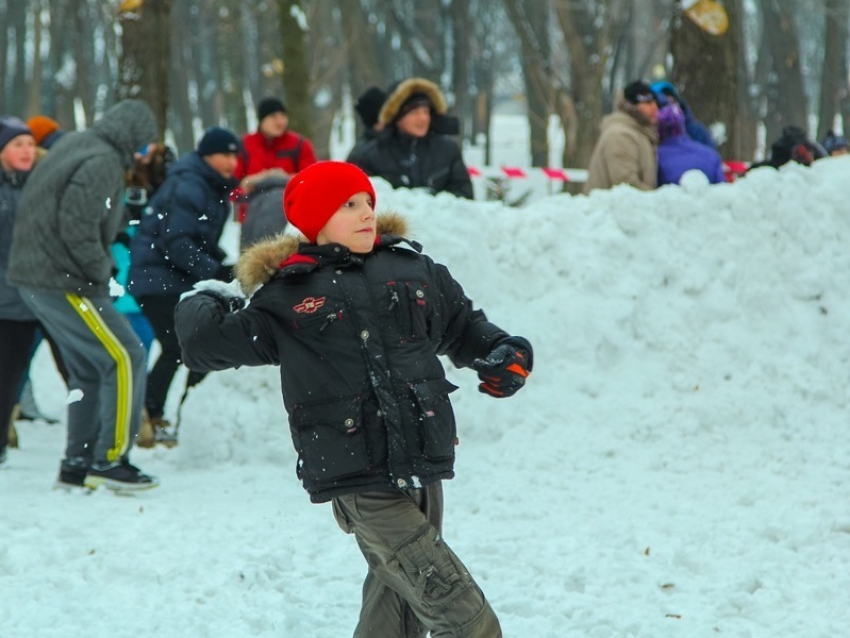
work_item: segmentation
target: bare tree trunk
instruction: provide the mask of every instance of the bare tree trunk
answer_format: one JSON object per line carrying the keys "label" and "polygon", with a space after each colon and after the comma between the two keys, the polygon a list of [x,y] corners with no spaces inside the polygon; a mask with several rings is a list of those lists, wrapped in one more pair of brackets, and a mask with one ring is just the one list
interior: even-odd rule
{"label": "bare tree trunk", "polygon": [[170,130],[174,139],[175,151],[181,153],[193,150],[195,145],[194,134],[192,125],[194,113],[189,96],[191,60],[190,54],[191,48],[190,38],[186,30],[188,11],[188,3],[182,0],[178,0],[174,8],[174,18],[171,25],[171,40],[170,81],[169,85],[170,95]]}
{"label": "bare tree trunk", "polygon": [[764,37],[767,39],[772,65],[767,86],[768,107],[765,122],[768,142],[777,138],[786,126],[793,125],[807,129],[807,100],[804,90],[800,62],[800,48],[793,17],[791,0],[760,0],[764,21]]}
{"label": "bare tree trunk", "polygon": [[[726,131],[726,141],[720,145],[720,152],[727,159],[732,159],[735,154],[737,133],[735,125],[737,114],[738,87],[737,62],[738,43],[735,37],[737,32],[734,27],[719,35],[713,35],[703,30],[690,18],[680,13],[674,23],[671,51],[674,61],[671,77],[683,97],[690,105],[699,105],[699,111],[695,113],[696,117],[709,125],[721,123]],[[727,14],[734,11],[734,4],[727,3]],[[734,16],[730,16],[730,24],[734,24]]]}
{"label": "bare tree trunk", "polygon": [[73,98],[74,88],[65,76],[60,78],[60,73],[67,62],[72,59],[72,50],[70,44],[72,33],[66,26],[69,18],[69,13],[66,0],[47,0],[51,18],[49,31],[50,45],[48,54],[46,75],[49,79],[45,96],[44,113],[56,119],[62,127],[68,130],[73,130],[74,118]]}
{"label": "bare tree trunk", "polygon": [[317,158],[330,158],[330,142],[335,115],[342,110],[342,97],[345,74],[349,56],[346,50],[336,45],[342,38],[334,7],[329,3],[311,3],[307,22],[318,27],[309,31],[309,49],[312,62],[309,75],[312,80],[309,94],[320,98],[311,101],[312,140]]}
{"label": "bare tree trunk", "polygon": [[6,106],[7,112],[19,115],[23,114],[26,104],[26,41],[27,35],[26,22],[28,7],[26,2],[11,2],[7,7],[7,22],[5,28],[14,32],[14,65],[9,84],[11,91],[7,93]]}
{"label": "bare tree trunk", "polygon": [[42,66],[42,61],[41,50],[43,27],[41,16],[41,0],[32,0],[33,16],[33,47],[32,74],[29,83],[25,113],[29,116],[35,115],[41,113]]}
{"label": "bare tree trunk", "polygon": [[734,0],[726,6],[729,10],[730,28],[735,31],[734,38],[739,44],[736,54],[736,72],[738,77],[737,88],[737,116],[732,124],[733,130],[727,149],[729,159],[742,160],[749,160],[754,158],[757,144],[758,100],[753,97],[750,90],[753,83],[753,75],[748,68],[746,50],[746,36],[744,14],[744,0]]}
{"label": "bare tree trunk", "polygon": [[244,10],[242,0],[227,0],[226,6],[219,11],[217,61],[215,69],[219,109],[223,120],[232,129],[244,132],[247,128],[246,112],[243,106],[243,88],[244,76],[240,71],[242,59],[241,52],[243,44],[240,38],[240,17]]}
{"label": "bare tree trunk", "polygon": [[587,166],[599,134],[599,128],[604,108],[604,77],[608,66],[612,42],[617,39],[630,6],[616,0],[601,0],[590,5],[578,3],[556,3],[556,15],[568,49],[570,65],[570,96],[562,98],[559,110],[566,136],[563,158],[563,166]]}
{"label": "bare tree trunk", "polygon": [[146,101],[151,107],[156,117],[159,132],[162,137],[166,131],[169,96],[169,74],[171,23],[171,0],[147,0],[134,10],[121,13],[119,19],[122,29],[120,65],[120,77],[117,95],[119,99],[134,98]]}
{"label": "bare tree trunk", "polygon": [[460,122],[460,134],[462,138],[472,131],[469,84],[470,39],[469,35],[471,29],[469,11],[469,0],[451,0],[452,53],[452,82],[455,92],[455,99],[454,110],[458,115]]}
{"label": "bare tree trunk", "polygon": [[[354,100],[369,87],[374,86],[386,89],[388,83],[383,63],[389,57],[380,53],[380,39],[376,23],[369,20],[360,2],[341,2],[339,6],[341,23],[348,63],[347,70],[351,95]],[[358,116],[355,120],[356,134],[359,139],[363,131],[363,125]]]}
{"label": "bare tree trunk", "polygon": [[[6,71],[7,59],[8,37],[8,29],[0,29],[0,112],[5,113],[10,112],[7,101],[6,83],[7,75]],[[7,25],[9,21],[7,1],[0,0],[0,24]]]}
{"label": "bare tree trunk", "polygon": [[554,93],[551,75],[548,24],[549,4],[532,0],[503,0],[510,20],[515,25],[520,42],[524,84],[526,88],[527,112],[530,129],[530,150],[532,166],[548,166],[548,118],[553,109]]}
{"label": "bare tree trunk", "polygon": [[850,4],[845,0],[826,0],[826,24],[824,41],[825,49],[822,72],[818,118],[817,140],[821,140],[825,138],[828,131],[832,130],[835,118],[839,110],[842,98],[846,99],[850,88],[848,84],[848,22],[850,22]]}
{"label": "bare tree trunk", "polygon": [[307,27],[305,14],[299,0],[278,0],[280,35],[282,40],[284,69],[283,80],[291,128],[308,137],[312,137],[310,80],[306,55],[305,32]]}

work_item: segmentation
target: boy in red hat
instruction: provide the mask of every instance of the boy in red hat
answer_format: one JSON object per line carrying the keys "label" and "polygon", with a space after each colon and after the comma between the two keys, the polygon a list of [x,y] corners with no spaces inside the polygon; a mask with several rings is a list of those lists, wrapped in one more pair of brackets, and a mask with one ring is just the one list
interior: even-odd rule
{"label": "boy in red hat", "polygon": [[345,162],[320,162],[299,172],[288,183],[283,200],[287,218],[308,240],[283,236],[252,246],[241,258],[236,268],[242,288],[253,292],[249,307],[232,288],[209,284],[182,300],[176,309],[176,325],[185,363],[196,370],[216,370],[246,365],[279,365],[283,397],[298,458],[297,474],[314,503],[332,501],[334,515],[343,531],[354,534],[369,566],[356,637],[404,638],[427,635],[491,638],[502,636],[497,618],[477,584],[442,537],[442,480],[452,478],[457,430],[448,394],[458,389],[446,377],[438,355],[447,355],[457,368],[474,367],[481,378],[480,390],[495,397],[509,397],[522,388],[532,367],[532,348],[527,340],[505,333],[476,309],[446,268],[420,253],[421,246],[404,238],[405,222],[398,215],[375,216],[375,192],[365,172]]}

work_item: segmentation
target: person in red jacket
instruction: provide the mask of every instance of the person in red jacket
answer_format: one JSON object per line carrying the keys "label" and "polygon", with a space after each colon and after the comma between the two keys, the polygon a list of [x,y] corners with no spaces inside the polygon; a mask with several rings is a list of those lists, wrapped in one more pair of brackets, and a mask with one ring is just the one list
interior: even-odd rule
{"label": "person in red jacket", "polygon": [[[243,149],[236,168],[235,177],[240,180],[240,191],[235,194],[238,202],[249,196],[258,183],[270,178],[286,178],[317,162],[312,144],[308,138],[289,130],[289,119],[286,107],[282,101],[273,97],[267,97],[260,101],[257,108],[258,130],[243,137]],[[238,217],[240,222],[244,221],[247,208],[244,204],[239,206]]]}

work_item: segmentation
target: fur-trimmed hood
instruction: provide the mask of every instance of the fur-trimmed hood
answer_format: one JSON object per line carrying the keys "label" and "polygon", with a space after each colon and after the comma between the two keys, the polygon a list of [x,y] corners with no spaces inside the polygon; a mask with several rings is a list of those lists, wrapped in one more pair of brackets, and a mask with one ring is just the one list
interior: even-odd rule
{"label": "fur-trimmed hood", "polygon": [[420,77],[415,77],[400,82],[390,94],[384,103],[379,114],[379,122],[385,125],[392,123],[396,118],[403,104],[414,94],[425,94],[431,102],[433,111],[438,114],[444,114],[447,109],[447,103],[444,95],[435,83]]}
{"label": "fur-trimmed hood", "polygon": [[[282,262],[297,252],[299,245],[307,241],[306,237],[283,234],[258,242],[243,252],[236,265],[236,276],[244,292],[249,295],[262,285],[269,281],[280,269]],[[390,235],[398,237],[405,237],[408,230],[407,220],[400,214],[393,212],[383,212],[377,215],[377,236]]]}

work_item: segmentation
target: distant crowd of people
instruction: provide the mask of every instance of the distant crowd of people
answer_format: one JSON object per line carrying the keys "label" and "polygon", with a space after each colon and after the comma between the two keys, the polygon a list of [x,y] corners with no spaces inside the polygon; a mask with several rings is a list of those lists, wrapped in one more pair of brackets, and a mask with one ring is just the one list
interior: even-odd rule
{"label": "distant crowd of people", "polygon": [[[651,84],[638,80],[627,85],[618,99],[613,113],[603,118],[600,135],[589,163],[585,194],[597,189],[608,189],[620,184],[626,184],[642,190],[651,190],[667,184],[679,184],[684,173],[694,170],[702,172],[711,184],[727,182],[727,176],[713,136],[707,127],[695,117],[690,107],[672,83],[663,80]],[[800,127],[790,126],[784,129],[780,138],[772,144],[770,154],[764,161],[751,164],[750,169],[766,166],[777,168],[791,161],[807,165],[820,158],[849,153],[850,145],[845,137],[830,132],[822,145],[810,140]]]}

